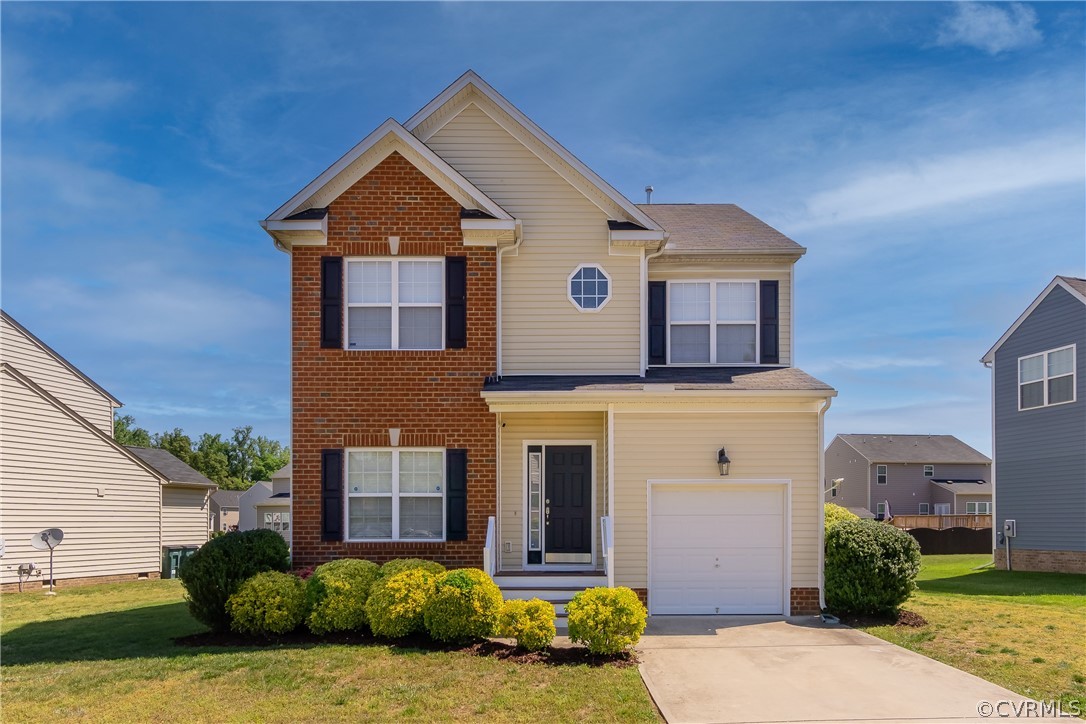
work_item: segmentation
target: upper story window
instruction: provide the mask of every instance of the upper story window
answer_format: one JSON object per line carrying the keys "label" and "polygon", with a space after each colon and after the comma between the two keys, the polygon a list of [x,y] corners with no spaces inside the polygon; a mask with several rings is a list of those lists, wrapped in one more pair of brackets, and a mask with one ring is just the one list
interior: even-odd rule
{"label": "upper story window", "polygon": [[601,267],[594,265],[581,265],[570,275],[568,281],[569,287],[568,291],[570,299],[576,307],[582,311],[589,312],[599,311],[611,298],[611,281],[609,276]]}
{"label": "upper story window", "polygon": [[669,309],[668,364],[755,364],[758,359],[758,283],[754,281],[685,281],[681,282],[669,282]]}
{"label": "upper story window", "polygon": [[437,449],[357,449],[347,451],[347,522],[348,540],[443,540],[445,536],[444,471],[444,451]]}
{"label": "upper story window", "polygon": [[346,261],[346,336],[348,349],[369,350],[439,350],[444,348],[444,267],[442,259],[356,259]]}
{"label": "upper story window", "polygon": [[1075,361],[1076,349],[1075,344],[1065,347],[1019,358],[1018,362],[1019,382],[1019,410],[1029,409],[1072,402],[1076,400],[1075,369]]}
{"label": "upper story window", "polygon": [[887,465],[881,464],[876,466],[876,484],[881,485],[886,485],[887,483],[888,472]]}
{"label": "upper story window", "polygon": [[925,464],[923,468],[923,476],[929,478],[935,476],[934,468],[934,464]]}

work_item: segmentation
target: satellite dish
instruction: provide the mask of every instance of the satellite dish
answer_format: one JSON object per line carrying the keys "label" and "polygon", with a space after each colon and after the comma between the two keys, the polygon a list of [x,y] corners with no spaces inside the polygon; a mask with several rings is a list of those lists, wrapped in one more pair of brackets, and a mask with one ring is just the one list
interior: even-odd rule
{"label": "satellite dish", "polygon": [[39,532],[31,536],[31,543],[34,548],[40,550],[49,550],[50,558],[50,568],[49,591],[47,595],[55,595],[54,589],[53,562],[53,552],[56,547],[60,545],[64,537],[63,530],[56,528],[51,528]]}

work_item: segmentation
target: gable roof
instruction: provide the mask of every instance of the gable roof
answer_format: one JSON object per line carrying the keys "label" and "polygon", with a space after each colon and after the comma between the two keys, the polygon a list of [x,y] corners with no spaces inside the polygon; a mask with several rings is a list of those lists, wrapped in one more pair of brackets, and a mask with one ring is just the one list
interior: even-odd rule
{"label": "gable roof", "polygon": [[85,382],[112,403],[114,407],[123,407],[121,402],[65,358],[54,350],[26,328],[5,311],[0,308],[0,316],[56,361]]}
{"label": "gable roof", "polygon": [[967,479],[961,480],[940,478],[931,480],[932,484],[942,489],[955,494],[968,495],[989,495],[993,493],[993,485],[990,481]]}
{"label": "gable roof", "polygon": [[983,454],[951,435],[898,435],[840,434],[836,437],[845,442],[871,463],[970,464],[990,464],[991,460]]}
{"label": "gable roof", "polygon": [[128,450],[160,473],[169,483],[200,486],[205,487],[216,487],[218,485],[167,451],[155,448],[127,446]]}
{"label": "gable roof", "polygon": [[671,234],[664,254],[683,252],[761,252],[803,254],[806,249],[774,228],[734,204],[638,204],[639,208],[649,215]]}
{"label": "gable roof", "polygon": [[213,493],[211,498],[215,503],[221,507],[238,507],[241,494],[244,491],[234,490],[224,490],[220,489]]}
{"label": "gable roof", "polygon": [[[540,150],[525,144],[536,156],[583,193],[585,184],[594,189],[628,220],[636,223],[648,230],[663,231],[655,221],[581,161],[499,93],[472,70],[468,70],[403,124],[405,128],[425,141],[439,128],[426,128],[426,122],[436,115],[446,114],[446,106],[457,105],[457,112],[477,98],[484,99],[503,113],[540,145]],[[522,142],[529,140],[506,125],[501,118],[496,118],[485,108],[476,103],[480,109]],[[586,193],[586,197],[599,205],[598,200]],[[457,113],[447,113],[449,119]],[[612,210],[604,209],[608,214]]]}
{"label": "gable roof", "polygon": [[1075,277],[1056,276],[1034,300],[997,341],[984,355],[980,361],[986,365],[994,362],[995,353],[1029,316],[1044,299],[1058,286],[1064,289],[1080,302],[1086,305],[1086,280]]}

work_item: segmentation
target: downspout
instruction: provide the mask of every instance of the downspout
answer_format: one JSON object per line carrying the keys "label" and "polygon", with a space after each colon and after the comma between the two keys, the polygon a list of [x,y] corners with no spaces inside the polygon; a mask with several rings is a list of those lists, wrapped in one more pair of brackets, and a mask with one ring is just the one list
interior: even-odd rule
{"label": "downspout", "polygon": [[646,255],[642,249],[640,276],[641,287],[640,322],[640,357],[641,377],[646,376],[648,363],[647,356],[648,336],[647,332],[648,300],[648,262],[664,253],[670,234],[666,232],[659,249],[651,254]]}
{"label": "downspout", "polygon": [[516,220],[515,242],[512,246],[499,248],[497,252],[496,265],[496,374],[499,380],[503,374],[502,331],[502,258],[506,252],[518,250],[523,240],[523,234],[520,219]]}
{"label": "downspout", "polygon": [[[994,354],[992,362],[981,362],[990,371],[991,405],[991,445],[992,449],[990,475],[992,479],[992,547],[993,555],[991,565],[995,565],[995,554],[998,547],[999,533],[1002,528],[998,523],[996,467],[996,445],[995,414],[996,397],[994,359]],[[1010,550],[1009,539],[1004,539],[1008,541],[1007,550],[1007,566],[1010,570]]]}
{"label": "downspout", "polygon": [[[824,503],[824,495],[819,496],[820,503],[817,507],[818,523],[818,577],[819,603],[821,611],[826,609],[824,587],[825,524]],[[819,478],[819,490],[823,489],[825,472],[824,467],[824,418],[825,414],[830,408],[832,404],[832,398],[827,397],[818,412],[818,434],[819,456],[818,472]]]}

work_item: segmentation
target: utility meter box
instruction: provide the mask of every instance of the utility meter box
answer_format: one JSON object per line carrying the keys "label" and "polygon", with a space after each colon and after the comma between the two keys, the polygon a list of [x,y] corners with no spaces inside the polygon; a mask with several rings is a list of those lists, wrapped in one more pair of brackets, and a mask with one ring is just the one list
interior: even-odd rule
{"label": "utility meter box", "polygon": [[1006,537],[1011,538],[1016,537],[1016,520],[1012,519],[1005,519],[1003,526],[1003,531]]}

